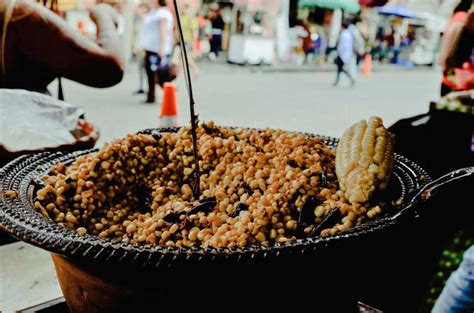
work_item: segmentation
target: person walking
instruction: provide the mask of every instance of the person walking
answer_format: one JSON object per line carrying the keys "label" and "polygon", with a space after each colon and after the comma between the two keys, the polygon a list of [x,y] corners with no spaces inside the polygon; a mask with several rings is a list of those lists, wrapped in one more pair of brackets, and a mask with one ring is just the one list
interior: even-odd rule
{"label": "person walking", "polygon": [[201,12],[198,11],[197,16],[196,14],[196,19],[198,23],[198,39],[196,43],[195,53],[195,57],[196,56],[200,58],[205,52],[207,54],[209,51],[209,39],[205,32],[206,28],[206,24],[208,21]]}
{"label": "person walking", "polygon": [[151,0],[150,6],[152,10],[144,16],[142,27],[139,40],[140,44],[145,51],[145,66],[148,84],[147,97],[145,103],[155,103],[155,87],[158,82],[158,71],[164,67],[169,66],[173,48],[173,36],[174,20],[171,11],[168,9],[166,0]]}
{"label": "person walking", "polygon": [[182,9],[180,13],[180,17],[183,34],[185,48],[187,52],[188,61],[192,71],[195,76],[199,76],[200,70],[194,59],[194,45],[198,40],[199,30],[199,26],[198,22],[197,17],[190,12],[189,4],[185,4]]}
{"label": "person walking", "polygon": [[312,60],[315,54],[316,47],[312,39],[312,36],[311,31],[309,25],[307,21],[298,21],[297,24],[299,26],[304,30],[304,34],[299,35],[300,40],[301,38],[302,44],[302,48],[304,52],[305,55],[304,64],[310,63],[309,60]]}
{"label": "person walking", "polygon": [[137,64],[139,77],[138,86],[138,90],[133,93],[136,94],[145,94],[143,83],[146,74],[144,58],[145,52],[141,46],[139,42],[139,36],[143,23],[143,19],[145,15],[149,12],[149,6],[145,3],[140,3],[134,15],[133,32],[133,40],[132,47],[133,61]]}
{"label": "person walking", "polygon": [[335,62],[337,66],[337,72],[336,81],[334,82],[334,86],[337,86],[339,82],[341,74],[342,73],[346,74],[350,80],[352,87],[355,83],[355,77],[357,69],[356,60],[356,56],[354,48],[354,37],[351,30],[349,28],[350,23],[346,19],[342,24],[342,29],[340,33],[338,42],[337,47],[337,56]]}
{"label": "person walking", "polygon": [[209,58],[213,61],[218,57],[221,50],[222,42],[222,36],[225,24],[223,19],[221,15],[219,5],[215,4],[216,5],[211,7],[211,13],[210,18],[212,26],[212,32],[210,44],[210,51]]}

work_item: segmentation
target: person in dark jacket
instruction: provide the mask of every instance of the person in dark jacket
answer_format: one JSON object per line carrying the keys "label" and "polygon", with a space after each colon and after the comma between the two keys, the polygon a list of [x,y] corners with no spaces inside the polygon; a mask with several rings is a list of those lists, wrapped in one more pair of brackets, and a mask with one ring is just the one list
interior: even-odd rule
{"label": "person in dark jacket", "polygon": [[210,44],[210,56],[211,60],[219,56],[219,54],[222,48],[222,36],[225,24],[220,12],[220,8],[218,6],[213,8],[211,12],[210,18],[212,26],[212,32]]}

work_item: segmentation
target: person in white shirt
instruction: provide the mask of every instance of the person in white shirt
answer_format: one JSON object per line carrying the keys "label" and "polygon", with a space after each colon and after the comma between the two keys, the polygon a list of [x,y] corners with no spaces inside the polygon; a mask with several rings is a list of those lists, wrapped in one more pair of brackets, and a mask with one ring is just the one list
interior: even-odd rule
{"label": "person in white shirt", "polygon": [[146,103],[155,103],[155,86],[158,81],[157,71],[164,66],[169,66],[169,63],[173,48],[173,36],[174,20],[171,11],[168,9],[166,0],[151,0],[151,5],[152,10],[144,17],[139,39],[140,45],[145,51],[145,65],[148,82],[148,89]]}
{"label": "person in white shirt", "polygon": [[337,70],[337,76],[335,81],[334,86],[338,85],[341,73],[345,73],[349,78],[351,82],[351,86],[355,85],[356,65],[356,55],[354,49],[354,37],[349,27],[349,22],[345,20],[342,24],[342,30],[339,36],[339,40],[337,46],[337,56],[336,60]]}

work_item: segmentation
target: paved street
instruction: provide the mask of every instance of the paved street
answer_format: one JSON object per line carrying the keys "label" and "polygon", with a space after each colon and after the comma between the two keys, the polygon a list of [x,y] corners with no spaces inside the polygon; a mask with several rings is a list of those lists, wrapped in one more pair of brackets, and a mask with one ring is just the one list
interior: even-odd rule
{"label": "paved street", "polygon": [[[206,64],[202,65],[202,75],[193,81],[195,90],[196,108],[201,120],[212,120],[221,125],[282,128],[288,130],[300,130],[335,136],[342,135],[343,130],[357,120],[376,114],[381,116],[388,126],[400,118],[427,111],[429,101],[438,99],[439,73],[435,70],[430,69],[387,71],[375,72],[369,77],[360,76],[355,88],[348,87],[348,81],[343,79],[339,88],[331,86],[336,74],[331,72],[271,73],[252,72],[248,68],[223,64]],[[122,83],[112,88],[104,89],[95,89],[82,86],[67,80],[64,84],[66,100],[85,109],[88,119],[100,127],[102,135],[100,143],[145,128],[158,126],[159,105],[142,104],[144,96],[131,95],[137,88],[138,80],[135,68],[130,68]],[[188,102],[183,78],[181,75],[176,82],[177,87],[180,113],[179,120],[180,126],[189,122]],[[51,90],[55,91],[56,87],[52,83]]]}
{"label": "paved street", "polygon": [[[220,64],[203,64],[201,77],[194,80],[195,88],[196,108],[202,120],[212,120],[221,125],[268,127],[314,132],[339,137],[345,128],[356,121],[376,114],[384,118],[387,126],[399,119],[427,111],[429,101],[438,99],[439,72],[430,69],[386,71],[375,72],[369,77],[361,77],[354,88],[348,87],[348,81],[343,80],[341,87],[331,87],[335,74],[330,72],[254,73],[247,68]],[[159,105],[141,104],[145,97],[132,95],[138,86],[136,70],[131,68],[120,85],[102,90],[85,87],[69,81],[63,82],[66,100],[85,109],[87,118],[101,129],[101,143],[141,129],[159,126]],[[0,290],[0,311],[12,312],[60,297],[61,293],[51,261],[47,252],[22,242],[0,247],[1,278],[7,288]],[[189,120],[188,103],[183,77],[177,80],[180,115],[179,124],[187,124]],[[49,88],[54,92],[57,87],[53,83]]]}

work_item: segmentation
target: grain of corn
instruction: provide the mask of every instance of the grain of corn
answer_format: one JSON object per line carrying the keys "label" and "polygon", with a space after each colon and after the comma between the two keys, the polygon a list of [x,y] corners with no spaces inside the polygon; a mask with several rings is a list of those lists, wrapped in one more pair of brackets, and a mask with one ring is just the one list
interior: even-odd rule
{"label": "grain of corn", "polygon": [[13,190],[7,190],[5,193],[5,195],[11,198],[16,198],[17,196],[17,192]]}
{"label": "grain of corn", "polygon": [[82,236],[86,234],[87,233],[87,229],[84,227],[80,227],[76,229],[76,232],[80,235]]}

